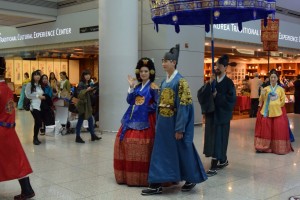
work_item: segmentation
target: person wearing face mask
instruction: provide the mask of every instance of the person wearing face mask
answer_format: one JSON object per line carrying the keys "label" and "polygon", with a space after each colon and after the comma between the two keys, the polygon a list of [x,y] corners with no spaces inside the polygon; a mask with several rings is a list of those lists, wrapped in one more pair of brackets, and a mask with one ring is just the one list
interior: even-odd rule
{"label": "person wearing face mask", "polygon": [[116,182],[120,184],[126,184],[130,186],[147,186],[148,184],[147,180],[152,149],[153,148],[155,132],[156,112],[158,93],[158,86],[154,83],[155,77],[155,69],[153,61],[148,58],[141,58],[138,62],[135,70],[136,80],[128,74],[128,79],[129,87],[126,101],[129,105],[121,121],[122,124],[115,139],[114,150],[114,171]]}
{"label": "person wearing face mask", "polygon": [[215,109],[214,114],[214,125],[213,129],[214,139],[214,144],[210,169],[206,172],[208,176],[213,176],[217,174],[217,170],[223,169],[225,167],[229,164],[227,157],[227,150],[229,138],[230,126],[230,122],[236,100],[236,93],[233,81],[226,76],[226,69],[229,64],[229,57],[226,55],[222,55],[218,60],[214,68],[216,79],[213,76],[210,81],[210,84],[215,84],[215,90],[212,90],[213,93]]}
{"label": "person wearing face mask", "polygon": [[24,200],[29,199],[35,196],[35,194],[31,186],[29,177],[28,175],[32,173],[32,169],[18,137],[15,128],[15,111],[13,97],[13,93],[10,89],[5,82],[4,77],[5,79],[6,65],[4,57],[0,57],[0,182],[5,181],[9,181],[14,179],[18,179],[21,187],[21,194],[14,196],[14,200]]}
{"label": "person wearing face mask", "polygon": [[255,136],[254,145],[257,153],[264,153],[287,154],[293,150],[290,139],[289,124],[285,108],[285,91],[278,83],[279,76],[276,70],[272,69],[270,72],[270,85],[262,89],[259,101],[260,110],[257,116],[256,124],[255,129]]}

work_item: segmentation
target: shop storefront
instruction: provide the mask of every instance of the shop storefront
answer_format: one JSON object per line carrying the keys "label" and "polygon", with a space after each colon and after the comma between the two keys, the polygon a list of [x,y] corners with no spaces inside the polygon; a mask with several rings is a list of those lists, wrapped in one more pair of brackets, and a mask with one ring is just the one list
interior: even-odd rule
{"label": "shop storefront", "polygon": [[6,57],[7,69],[6,77],[14,84],[16,89],[22,84],[25,71],[29,74],[35,70],[40,69],[45,74],[49,76],[50,72],[53,72],[59,80],[59,73],[63,71],[67,73],[72,84],[76,84],[79,82],[80,72],[84,69],[88,69],[92,72],[92,76],[98,77],[99,66],[98,65],[98,9],[85,11],[58,16],[56,21],[48,23],[25,27],[18,28],[10,27],[0,27],[0,55]]}
{"label": "shop storefront", "polygon": [[[214,32],[216,40],[215,56],[218,57],[223,54],[227,53],[230,57],[230,62],[234,62],[234,66],[228,67],[227,71],[227,75],[232,79],[235,84],[238,97],[235,110],[237,115],[248,114],[250,107],[250,94],[246,82],[247,84],[246,78],[252,79],[255,73],[258,73],[261,80],[264,81],[267,76],[268,71],[275,68],[280,75],[280,81],[284,84],[286,92],[286,107],[288,112],[293,112],[294,92],[293,82],[300,73],[300,25],[289,23],[290,22],[280,21],[279,36],[279,40],[278,44],[279,48],[278,52],[270,52],[270,56],[268,58],[268,52],[263,52],[263,49],[261,41],[261,35],[260,20],[251,22],[243,23],[243,30],[239,32],[236,24],[214,25]],[[204,70],[204,79],[208,81],[212,73],[211,62],[211,54],[209,45],[210,37],[209,39],[210,33],[208,33],[206,40],[207,41],[206,46]]]}

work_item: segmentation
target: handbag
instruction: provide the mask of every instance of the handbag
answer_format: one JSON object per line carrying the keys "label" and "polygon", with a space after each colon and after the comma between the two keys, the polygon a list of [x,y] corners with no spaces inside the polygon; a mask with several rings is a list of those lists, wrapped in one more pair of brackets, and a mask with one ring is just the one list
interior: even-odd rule
{"label": "handbag", "polygon": [[70,92],[66,90],[62,90],[60,94],[60,97],[66,99],[70,99],[71,97],[71,96]]}
{"label": "handbag", "polygon": [[77,113],[78,115],[78,111],[76,106],[79,100],[78,98],[74,97],[71,98],[71,103],[69,105],[69,111],[72,113]]}
{"label": "handbag", "polygon": [[27,96],[24,96],[23,105],[23,109],[27,111],[30,111],[31,100],[26,97]]}

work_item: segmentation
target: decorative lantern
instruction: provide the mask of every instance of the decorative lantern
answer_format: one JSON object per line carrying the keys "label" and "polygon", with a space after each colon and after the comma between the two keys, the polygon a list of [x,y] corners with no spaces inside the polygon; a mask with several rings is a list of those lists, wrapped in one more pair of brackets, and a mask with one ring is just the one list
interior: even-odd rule
{"label": "decorative lantern", "polygon": [[261,40],[263,43],[263,50],[266,51],[278,51],[278,46],[279,28],[279,19],[267,19],[267,25],[265,25],[265,21],[263,20],[261,20]]}

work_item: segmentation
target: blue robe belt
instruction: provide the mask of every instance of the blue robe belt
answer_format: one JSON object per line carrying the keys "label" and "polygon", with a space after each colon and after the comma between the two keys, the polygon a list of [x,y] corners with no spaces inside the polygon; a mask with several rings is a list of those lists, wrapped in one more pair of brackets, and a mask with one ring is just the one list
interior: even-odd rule
{"label": "blue robe belt", "polygon": [[176,108],[174,106],[168,105],[159,105],[159,108],[167,108],[173,111],[176,111]]}
{"label": "blue robe belt", "polygon": [[0,126],[8,128],[12,128],[15,127],[16,123],[10,123],[4,122],[0,122]]}

